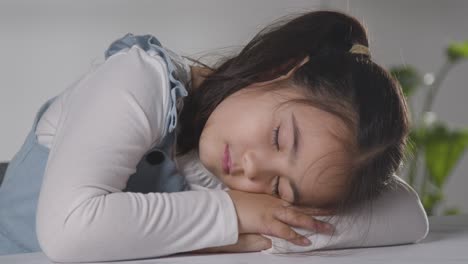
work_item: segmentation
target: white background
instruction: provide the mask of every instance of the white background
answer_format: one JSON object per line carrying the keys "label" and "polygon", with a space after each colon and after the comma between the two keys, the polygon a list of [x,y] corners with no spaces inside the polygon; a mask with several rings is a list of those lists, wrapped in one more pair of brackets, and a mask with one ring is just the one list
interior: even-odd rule
{"label": "white background", "polygon": [[[9,161],[21,146],[31,127],[33,119],[39,107],[47,100],[63,90],[94,64],[103,60],[104,52],[112,41],[129,32],[136,34],[153,34],[166,46],[182,55],[198,58],[210,54],[215,56],[201,58],[207,63],[214,61],[217,54],[228,54],[239,50],[264,26],[284,15],[321,8],[338,9],[347,11],[362,21],[369,31],[371,51],[375,61],[387,67],[392,65],[406,63],[414,65],[423,72],[436,72],[444,60],[443,49],[450,41],[468,39],[468,2],[463,0],[437,1],[413,0],[373,1],[369,0],[327,1],[296,0],[292,1],[270,0],[217,1],[213,0],[185,1],[178,0],[152,1],[109,0],[49,1],[0,0],[0,161]],[[468,61],[451,71],[434,104],[434,111],[452,126],[468,125],[468,102]],[[464,213],[468,213],[468,174],[467,154],[454,171],[446,186],[447,203],[461,208]],[[420,110],[421,96],[416,95],[415,108]]]}

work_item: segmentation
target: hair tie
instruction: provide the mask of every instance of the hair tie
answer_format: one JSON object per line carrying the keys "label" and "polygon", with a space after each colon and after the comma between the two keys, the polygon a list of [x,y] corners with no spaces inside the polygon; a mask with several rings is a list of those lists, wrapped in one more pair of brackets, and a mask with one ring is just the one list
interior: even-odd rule
{"label": "hair tie", "polygon": [[365,46],[360,44],[353,44],[353,45],[349,51],[351,53],[355,54],[359,54],[366,55],[370,57],[370,52],[368,48],[368,47]]}

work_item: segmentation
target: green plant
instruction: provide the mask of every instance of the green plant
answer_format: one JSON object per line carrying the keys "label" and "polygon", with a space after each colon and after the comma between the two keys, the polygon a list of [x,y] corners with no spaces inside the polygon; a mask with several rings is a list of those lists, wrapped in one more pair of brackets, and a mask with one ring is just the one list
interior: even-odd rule
{"label": "green plant", "polygon": [[[458,128],[450,129],[446,123],[438,119],[431,107],[443,81],[449,72],[455,65],[468,58],[468,41],[451,43],[446,50],[446,61],[435,76],[428,74],[423,78],[413,66],[395,66],[390,68],[390,72],[399,82],[407,99],[411,114],[411,128],[408,146],[406,150],[408,165],[408,182],[418,193],[428,215],[433,215],[435,207],[444,199],[443,188],[453,169],[462,157],[468,145],[468,128]],[[411,98],[419,87],[426,87],[426,93],[421,112],[417,116],[411,105]],[[444,210],[443,214],[459,214],[459,208],[449,207]],[[422,173],[418,174],[418,169],[423,169]]]}

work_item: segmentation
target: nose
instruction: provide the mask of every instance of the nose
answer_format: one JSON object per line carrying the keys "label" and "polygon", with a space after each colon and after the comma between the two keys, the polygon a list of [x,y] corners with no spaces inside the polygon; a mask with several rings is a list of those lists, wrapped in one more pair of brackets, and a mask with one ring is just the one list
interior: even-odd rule
{"label": "nose", "polygon": [[264,182],[271,181],[271,178],[275,177],[279,174],[275,167],[275,161],[265,153],[258,151],[246,151],[243,156],[243,164],[244,174],[249,180],[259,182]]}

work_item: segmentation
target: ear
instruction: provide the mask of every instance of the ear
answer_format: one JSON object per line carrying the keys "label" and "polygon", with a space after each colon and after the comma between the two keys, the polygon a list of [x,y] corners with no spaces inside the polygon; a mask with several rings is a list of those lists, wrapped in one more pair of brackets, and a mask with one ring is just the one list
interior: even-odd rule
{"label": "ear", "polygon": [[296,70],[302,66],[304,64],[309,61],[309,56],[306,56],[303,60],[292,68],[289,72],[284,75],[282,75],[279,77],[275,79],[263,82],[259,82],[254,84],[256,86],[262,86],[276,82],[282,80],[290,78]]}

